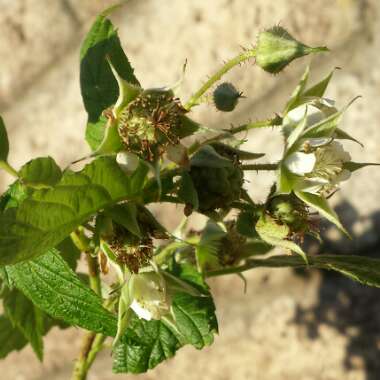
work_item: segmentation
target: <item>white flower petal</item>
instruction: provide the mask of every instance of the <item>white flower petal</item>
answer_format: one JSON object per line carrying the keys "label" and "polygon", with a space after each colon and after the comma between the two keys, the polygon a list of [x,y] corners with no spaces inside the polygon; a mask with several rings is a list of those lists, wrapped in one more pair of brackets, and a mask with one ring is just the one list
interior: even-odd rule
{"label": "white flower petal", "polygon": [[316,161],[316,156],[312,153],[295,152],[289,156],[285,159],[284,163],[289,170],[293,173],[299,175],[303,175],[312,172]]}
{"label": "white flower petal", "polygon": [[152,319],[152,313],[148,310],[143,307],[135,300],[134,299],[130,306],[133,311],[138,315],[138,317],[146,320],[149,321]]}

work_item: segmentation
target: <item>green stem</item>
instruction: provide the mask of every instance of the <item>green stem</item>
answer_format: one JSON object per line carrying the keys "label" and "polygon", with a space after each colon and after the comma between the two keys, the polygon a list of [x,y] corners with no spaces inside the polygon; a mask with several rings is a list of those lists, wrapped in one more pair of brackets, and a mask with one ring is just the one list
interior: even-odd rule
{"label": "green stem", "polygon": [[241,165],[241,169],[244,170],[255,170],[259,171],[261,170],[272,171],[277,170],[278,166],[278,164],[272,164],[268,163],[270,164],[249,164]]}
{"label": "green stem", "polygon": [[101,283],[99,265],[96,257],[91,256],[91,255],[92,254],[88,253],[86,255],[86,259],[88,267],[89,278],[90,286],[93,291],[100,296],[101,296]]}
{"label": "green stem", "polygon": [[221,77],[234,67],[239,64],[256,56],[256,49],[249,49],[235,57],[226,62],[215,74],[211,76],[207,82],[191,97],[184,107],[189,110],[195,105],[199,104],[200,99],[215,83],[221,79]]}
{"label": "green stem", "polygon": [[241,125],[224,131],[217,135],[209,138],[200,143],[196,141],[188,148],[188,153],[191,154],[195,152],[201,146],[225,139],[230,137],[241,132],[245,132],[252,129],[263,128],[281,125],[281,119],[279,116],[275,116],[275,117],[271,119],[263,120],[258,121]]}
{"label": "green stem", "polygon": [[0,160],[0,169],[2,169],[6,171],[7,173],[16,178],[20,177],[19,176],[18,173],[8,162]]}
{"label": "green stem", "polygon": [[[89,332],[84,335],[81,349],[75,364],[72,376],[72,380],[86,380],[88,372],[98,353],[103,348],[103,344],[106,337],[102,334],[97,334],[94,332]],[[99,266],[96,257],[91,256],[88,238],[84,234],[82,229],[71,233],[71,239],[80,251],[85,253],[87,262],[90,286],[93,291],[101,297],[101,283]]]}

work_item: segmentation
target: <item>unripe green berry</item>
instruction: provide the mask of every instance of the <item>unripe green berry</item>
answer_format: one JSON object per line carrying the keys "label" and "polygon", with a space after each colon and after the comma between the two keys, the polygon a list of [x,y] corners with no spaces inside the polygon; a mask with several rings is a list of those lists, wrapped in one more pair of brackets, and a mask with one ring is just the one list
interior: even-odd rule
{"label": "unripe green berry", "polygon": [[238,102],[239,98],[242,98],[242,93],[237,91],[237,89],[230,83],[225,82],[221,84],[214,90],[213,94],[213,98],[215,106],[218,110],[225,112],[230,112],[234,110]]}

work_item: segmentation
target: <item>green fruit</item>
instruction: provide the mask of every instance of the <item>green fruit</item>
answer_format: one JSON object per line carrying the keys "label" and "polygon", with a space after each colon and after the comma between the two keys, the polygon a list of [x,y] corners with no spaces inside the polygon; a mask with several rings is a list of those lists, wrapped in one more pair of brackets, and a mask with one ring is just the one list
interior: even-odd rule
{"label": "green fruit", "polygon": [[214,103],[216,108],[221,111],[226,112],[230,112],[234,110],[238,102],[239,98],[242,98],[242,93],[237,91],[235,87],[230,83],[225,82],[221,84],[214,90],[213,97]]}
{"label": "green fruit", "polygon": [[118,130],[127,151],[134,153],[149,161],[153,161],[164,153],[168,145],[174,145],[179,143],[179,138],[182,121],[185,110],[174,96],[172,90],[158,89],[149,89],[144,91],[131,102],[127,106],[121,113],[118,122]]}
{"label": "green fruit", "polygon": [[226,157],[220,156],[217,153],[212,147],[207,146],[207,150],[214,153],[213,159],[200,160],[199,157],[203,154],[200,150],[198,156],[194,155],[190,167],[190,175],[198,195],[199,205],[199,211],[205,213],[214,211],[217,209],[228,209],[234,201],[239,200],[241,195],[241,190],[243,183],[243,178],[244,174],[239,165],[238,161],[226,159]]}

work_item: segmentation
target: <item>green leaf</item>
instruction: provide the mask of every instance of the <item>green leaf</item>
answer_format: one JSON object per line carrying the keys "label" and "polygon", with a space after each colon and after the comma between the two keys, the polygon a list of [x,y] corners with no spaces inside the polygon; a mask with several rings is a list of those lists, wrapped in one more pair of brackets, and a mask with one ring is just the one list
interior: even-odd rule
{"label": "green leaf", "polygon": [[62,176],[62,172],[60,168],[51,157],[43,157],[34,159],[23,165],[19,172],[19,176],[23,183],[30,186],[37,188],[52,187],[58,183]]}
{"label": "green leaf", "polygon": [[113,372],[118,373],[142,373],[153,368],[163,361],[172,357],[181,346],[178,339],[162,321],[155,320],[147,321],[140,319],[134,314],[125,335],[121,338],[119,343],[113,353],[114,360],[113,365]]}
{"label": "green leaf", "polygon": [[198,210],[199,204],[198,194],[195,187],[191,177],[187,171],[183,171],[181,178],[180,185],[178,192],[178,197],[186,204],[190,204],[194,210]]}
{"label": "green leaf", "polygon": [[215,307],[212,301],[211,297],[196,297],[186,293],[179,293],[173,298],[172,308],[175,321],[179,331],[186,341],[198,349],[202,349],[204,346],[212,344],[214,339],[214,335],[217,331],[217,324],[215,314]]}
{"label": "green leaf", "polygon": [[11,322],[4,316],[0,314],[0,359],[4,358],[13,351],[18,351],[22,349],[27,343],[27,341],[21,332],[17,328],[13,327]]}
{"label": "green leaf", "polygon": [[136,198],[140,195],[132,192],[129,179],[111,157],[103,157],[94,161],[78,173],[66,172],[57,186],[51,189],[46,189],[35,191],[32,196],[24,200],[18,208],[10,208],[0,215],[0,265],[16,263],[39,255],[56,246],[78,226],[86,221],[99,210],[110,206],[122,200]]}
{"label": "green leaf", "polygon": [[360,163],[349,161],[351,162],[345,162],[343,165],[343,167],[351,172],[358,170],[367,166],[380,166],[380,163]]}
{"label": "green leaf", "polygon": [[[249,259],[243,266],[236,268],[232,268],[228,273],[240,272],[254,268],[262,267],[279,268],[285,267],[302,268],[317,268],[337,271],[353,280],[368,286],[380,287],[380,260],[368,257],[356,255],[328,255],[308,256],[308,264],[305,263],[303,259],[297,256],[277,255],[266,259]],[[217,271],[210,275],[216,275]]]}
{"label": "green leaf", "polygon": [[103,110],[116,103],[119,93],[118,85],[107,59],[108,58],[121,78],[130,83],[140,85],[134,74],[133,70],[123,50],[116,30],[109,19],[107,19],[107,11],[98,17],[92,26],[82,45],[80,57],[80,78],[81,90],[84,103],[88,116],[88,123],[86,134],[87,140],[91,148],[95,150],[98,146],[96,141],[90,137],[96,135],[98,142],[104,140],[99,138],[100,130],[98,123]]}
{"label": "green leaf", "polygon": [[75,271],[77,267],[78,262],[80,258],[81,253],[74,243],[70,237],[69,237],[65,239],[60,243],[56,247],[63,258],[72,270]]}
{"label": "green leaf", "polygon": [[119,204],[105,210],[105,214],[110,217],[117,223],[124,227],[133,234],[142,239],[142,235],[137,219],[137,209],[135,203],[130,203]]}
{"label": "green leaf", "polygon": [[30,195],[31,190],[25,186],[19,181],[15,181],[14,183],[10,185],[7,191],[1,196],[0,201],[0,211],[3,211],[9,208],[18,207],[20,203]]}
{"label": "green leaf", "polygon": [[9,144],[7,132],[2,118],[0,115],[0,161],[2,161],[6,162],[8,158],[9,150]]}
{"label": "green leaf", "polygon": [[199,295],[192,295],[186,292],[178,292],[173,296],[172,309],[173,319],[170,315],[162,320],[156,320],[146,321],[134,315],[131,320],[125,334],[121,339],[114,352],[114,360],[113,371],[117,373],[141,373],[153,368],[161,362],[173,356],[178,349],[186,344],[191,344],[200,349],[212,343],[214,334],[218,329],[215,313],[215,306],[207,287],[201,275],[190,265],[180,265],[173,263],[174,267],[171,270],[171,274],[199,290]]}
{"label": "green leaf", "polygon": [[53,317],[64,321],[71,325],[82,327],[82,328],[112,336],[116,334],[117,321],[115,316],[103,308],[101,298],[97,295],[81,281],[55,249],[54,249],[39,258],[7,267],[7,272],[15,286],[23,292],[35,305],[48,314]]}
{"label": "green leaf", "polygon": [[43,312],[35,306],[32,302],[16,289],[14,289],[8,293],[3,302],[4,309],[7,316],[15,328],[18,328],[29,342],[30,342],[32,347],[38,358],[42,361],[43,357],[43,342],[42,338],[45,331]]}
{"label": "green leaf", "polygon": [[347,231],[340,222],[338,217],[334,210],[330,207],[326,199],[320,196],[313,194],[304,192],[296,191],[295,195],[309,206],[315,209],[323,216],[338,227],[343,233],[350,237],[349,233]]}

